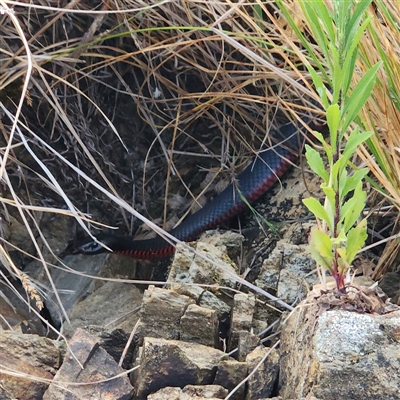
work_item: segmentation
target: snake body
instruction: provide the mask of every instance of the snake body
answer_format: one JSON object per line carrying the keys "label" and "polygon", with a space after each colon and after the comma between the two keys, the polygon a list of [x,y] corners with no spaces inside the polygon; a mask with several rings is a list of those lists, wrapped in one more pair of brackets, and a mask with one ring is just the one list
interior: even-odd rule
{"label": "snake body", "polygon": [[[208,229],[212,229],[227,221],[247,207],[246,202],[253,203],[263,194],[267,191],[282,177],[299,155],[299,128],[290,122],[282,126],[273,134],[274,138],[280,140],[279,144],[261,152],[256,158],[238,177],[236,184],[231,184],[211,201],[198,211],[187,218],[178,226],[170,231],[171,235],[182,241],[188,242],[197,239],[200,234]],[[97,240],[107,246],[115,253],[142,259],[151,259],[171,256],[176,248],[160,236],[153,239],[141,240],[134,240],[134,236],[117,236],[106,234],[96,235]],[[78,252],[88,255],[99,254],[107,251],[103,246],[97,243],[90,238],[78,247]]]}

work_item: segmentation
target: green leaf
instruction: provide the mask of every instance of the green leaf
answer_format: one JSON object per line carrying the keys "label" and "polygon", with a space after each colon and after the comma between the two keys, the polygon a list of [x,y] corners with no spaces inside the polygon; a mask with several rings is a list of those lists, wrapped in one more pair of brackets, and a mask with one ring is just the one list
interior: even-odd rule
{"label": "green leaf", "polygon": [[352,39],[346,45],[346,49],[344,53],[346,56],[343,65],[343,71],[349,71],[345,78],[343,82],[343,86],[342,91],[343,95],[346,95],[349,89],[355,67],[356,60],[358,55],[357,47],[363,34],[370,22],[373,17],[369,15],[361,25],[357,24],[355,33],[352,33],[353,35]]}
{"label": "green leaf", "polygon": [[340,196],[341,192],[342,193],[344,185],[346,184],[348,177],[347,168],[343,168],[339,176],[339,183],[338,187],[339,195],[339,204],[343,203],[342,202],[342,198]]}
{"label": "green leaf", "polygon": [[350,135],[347,140],[346,145],[344,149],[341,157],[346,164],[356,151],[357,148],[360,144],[365,142],[372,134],[370,131],[360,132],[358,125],[350,134]]}
{"label": "green leaf", "polygon": [[323,105],[326,109],[328,107],[329,103],[327,96],[327,89],[323,82],[322,78],[321,77],[310,63],[306,62],[308,63],[305,64],[310,74],[317,92],[321,99]]}
{"label": "green leaf", "polygon": [[325,151],[328,158],[328,161],[331,162],[332,156],[332,150],[328,143],[325,141],[324,137],[321,133],[317,131],[313,131],[313,134],[316,139],[323,145]]}
{"label": "green leaf", "polygon": [[336,210],[336,203],[335,194],[336,194],[332,187],[329,186],[324,184],[321,184],[321,188],[323,191],[327,199],[326,200],[326,206],[325,208],[329,217],[329,223],[328,225],[330,230],[333,231],[334,225],[334,218]]}
{"label": "green leaf", "polygon": [[338,248],[337,251],[340,257],[339,256],[337,260],[338,266],[338,272],[341,276],[342,275],[352,266],[350,264],[346,262],[346,254],[347,256],[346,249],[344,248]]}
{"label": "green leaf", "polygon": [[348,237],[346,245],[346,263],[351,264],[356,256],[363,246],[368,236],[367,233],[367,222],[365,218],[356,226],[348,231],[347,237]]}
{"label": "green leaf", "polygon": [[341,91],[342,89],[342,95],[344,98],[347,94],[349,90],[353,77],[355,64],[357,59],[358,53],[357,49],[353,49],[352,52],[347,54],[343,63],[343,81]]}
{"label": "green leaf", "polygon": [[334,246],[340,246],[347,241],[347,237],[345,232],[342,228],[339,232],[339,234],[336,238],[332,238],[331,240]]}
{"label": "green leaf", "polygon": [[[357,35],[361,36],[366,28],[362,26],[367,22],[368,23],[373,18],[372,14],[364,17],[364,14],[370,4],[371,4],[372,0],[361,0],[355,3],[355,7],[350,18],[346,27],[346,35],[348,39],[344,50],[345,54],[350,52],[354,42],[356,42],[356,46],[360,40],[357,40]],[[363,17],[365,22],[360,26],[360,23]]]}
{"label": "green leaf", "polygon": [[312,31],[313,35],[321,50],[324,55],[325,60],[328,62],[330,61],[329,56],[328,45],[329,41],[326,35],[320,20],[319,15],[325,15],[326,13],[321,11],[322,7],[326,7],[321,0],[317,0],[310,2],[307,0],[301,0],[300,4],[306,17]]}
{"label": "green leaf", "polygon": [[306,152],[305,154],[308,164],[312,170],[326,182],[329,180],[329,175],[324,166],[322,158],[318,152],[314,149],[308,145],[306,145]]}
{"label": "green leaf", "polygon": [[332,270],[332,263],[333,257],[332,244],[329,237],[326,233],[319,231],[316,227],[311,231],[310,250],[312,255],[316,262],[326,269],[330,271]]}
{"label": "green leaf", "polygon": [[332,76],[333,88],[333,93],[332,104],[338,103],[340,99],[341,90],[342,86],[342,79],[343,73],[342,69],[340,65],[340,57],[337,48],[332,44],[330,44],[329,47],[330,56],[332,60],[332,65],[330,69],[330,72]]}
{"label": "green leaf", "polygon": [[344,116],[341,128],[343,132],[345,131],[358,114],[361,109],[371,94],[373,88],[375,84],[376,78],[376,74],[382,63],[378,62],[365,73],[356,86],[350,95],[345,101],[343,112],[342,116]]}
{"label": "green leaf", "polygon": [[365,206],[366,196],[366,192],[362,190],[362,181],[355,188],[353,197],[346,202],[344,204],[341,210],[340,220],[343,221],[343,228],[347,233],[354,224],[360,216]]}
{"label": "green leaf", "polygon": [[354,172],[354,174],[346,179],[344,185],[339,194],[340,194],[340,200],[341,200],[351,191],[355,189],[358,184],[362,181],[365,176],[369,171],[368,168],[364,168],[358,170]]}
{"label": "green leaf", "polygon": [[326,222],[330,228],[332,227],[332,223],[331,219],[325,209],[317,199],[313,198],[306,198],[308,199],[303,199],[303,203],[315,216],[317,218]]}

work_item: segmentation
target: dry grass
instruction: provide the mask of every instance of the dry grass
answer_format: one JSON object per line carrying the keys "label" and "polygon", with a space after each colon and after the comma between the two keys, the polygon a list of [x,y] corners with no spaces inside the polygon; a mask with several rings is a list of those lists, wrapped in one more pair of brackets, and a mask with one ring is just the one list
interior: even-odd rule
{"label": "dry grass", "polygon": [[[160,215],[159,204],[153,205],[148,199],[165,198],[163,227],[170,228],[177,218],[171,218],[169,198],[175,198],[183,186],[195,200],[199,193],[190,192],[192,173],[183,177],[182,166],[187,164],[194,168],[214,162],[213,178],[207,185],[212,187],[223,176],[232,179],[236,165],[241,166],[244,160],[261,147],[278,118],[287,119],[294,112],[302,113],[311,107],[307,99],[314,98],[308,82],[308,75],[299,67],[305,55],[273,4],[258,3],[264,17],[258,20],[254,6],[243,3],[167,2],[138,12],[109,13],[104,7],[94,16],[83,10],[89,5],[79,2],[80,13],[76,13],[77,3],[69,3],[70,11],[53,9],[44,3],[40,7],[14,6],[15,14],[3,14],[1,28],[5,38],[0,69],[0,88],[3,94],[3,113],[7,115],[1,128],[4,143],[2,169],[11,193],[13,210],[29,227],[29,221],[36,221],[31,237],[34,242],[41,223],[25,204],[51,212],[66,206],[81,228],[86,229],[85,212],[93,213],[103,222],[119,225],[124,232],[130,232],[135,224],[133,217],[121,205],[109,200],[110,196],[136,205],[138,210],[154,218],[155,211]],[[114,11],[139,9],[137,2],[108,4]],[[103,187],[103,194],[93,187],[93,180]],[[136,159],[135,151],[145,159]],[[160,188],[159,181],[167,183]],[[41,253],[37,244],[35,252]]]}
{"label": "dry grass", "polygon": [[[362,117],[362,122],[366,129],[376,132],[366,150],[362,152],[362,158],[370,169],[377,183],[377,189],[385,196],[392,207],[376,211],[381,219],[386,213],[389,226],[382,227],[381,235],[388,237],[386,247],[382,254],[374,273],[374,279],[380,278],[385,271],[393,265],[399,253],[400,248],[396,237],[398,232],[398,211],[400,207],[400,138],[398,134],[400,130],[400,97],[399,93],[400,83],[400,32],[399,28],[400,18],[400,2],[378,2],[378,7],[370,7],[370,12],[375,15],[368,33],[362,40],[361,57],[359,58],[358,67],[361,73],[374,63],[380,60],[384,62],[383,67],[378,73],[378,79],[372,95],[363,110]],[[396,236],[390,238],[391,234]]]}

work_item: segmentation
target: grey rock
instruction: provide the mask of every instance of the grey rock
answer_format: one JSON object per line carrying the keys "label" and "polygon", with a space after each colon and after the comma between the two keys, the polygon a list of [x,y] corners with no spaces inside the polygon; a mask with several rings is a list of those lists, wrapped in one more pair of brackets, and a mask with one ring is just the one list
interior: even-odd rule
{"label": "grey rock", "polygon": [[216,247],[223,248],[231,259],[236,259],[241,253],[244,239],[243,235],[235,232],[229,231],[210,230],[202,234],[199,240],[202,242],[210,244]]}
{"label": "grey rock", "polygon": [[271,397],[273,390],[278,378],[279,366],[279,356],[277,351],[273,347],[272,349],[260,346],[255,349],[245,358],[248,365],[248,375],[252,374],[248,380],[248,388],[246,396],[246,400],[256,400],[265,399]]}
{"label": "grey rock", "polygon": [[[124,372],[122,368],[118,366],[111,356],[104,351],[98,344],[96,339],[79,327],[69,342],[70,348],[61,367],[54,378],[52,383],[43,396],[43,400],[76,400],[99,399],[130,400],[133,395],[133,389],[126,374],[115,379],[109,379]],[[76,385],[76,383],[88,383],[83,385]],[[72,382],[70,385],[64,382]],[[78,359],[81,365],[78,364]]]}
{"label": "grey rock", "polygon": [[[112,292],[116,296],[119,303],[118,305],[122,305],[124,296],[132,289],[133,285],[127,285],[123,283],[111,282],[106,282],[92,277],[105,278],[110,277],[110,270],[116,276],[129,276],[132,272],[132,262],[128,257],[116,256],[108,254],[101,254],[90,257],[81,255],[70,255],[65,257],[64,263],[71,268],[56,268],[49,266],[49,270],[55,287],[56,287],[63,306],[68,316],[74,313],[74,318],[80,316],[82,311],[84,312],[80,323],[76,323],[71,329],[66,328],[68,334],[72,334],[77,326],[81,326],[93,324],[98,325],[102,323],[106,308],[101,306],[95,307],[90,305],[94,303],[98,305],[95,297],[88,299],[90,297],[104,285],[107,285],[104,291]],[[57,299],[54,293],[49,292],[45,300],[46,305],[54,322],[61,325],[65,319]],[[43,267],[34,262],[28,266],[27,271],[34,278],[40,282],[46,287],[52,287],[45,272]],[[74,308],[82,301],[88,300],[74,312]],[[120,317],[114,314],[107,317],[109,321],[114,317]],[[98,298],[101,302],[101,296],[105,296],[104,292],[98,294]],[[129,307],[129,301],[124,302],[124,307]],[[91,311],[85,314],[85,309],[90,307]],[[121,292],[125,292],[123,295],[117,296]],[[129,295],[130,300],[133,295]],[[113,307],[114,311],[118,310]],[[93,317],[89,316],[93,313]]]}
{"label": "grey rock", "polygon": [[232,309],[231,318],[230,336],[228,348],[232,350],[238,347],[239,339],[239,332],[244,331],[250,332],[252,325],[253,317],[255,309],[255,296],[252,294],[237,293],[234,297],[234,304]]}
{"label": "grey rock", "polygon": [[203,294],[206,290],[203,288],[199,286],[191,284],[175,283],[170,283],[168,286],[170,290],[172,290],[177,293],[183,295],[187,296],[191,298],[197,303],[198,303],[200,298],[204,295]]}
{"label": "grey rock", "polygon": [[188,385],[182,389],[178,387],[168,387],[158,390],[156,393],[148,395],[147,400],[204,400],[213,400],[224,399],[228,393],[228,391],[220,386],[216,385],[202,385],[196,386],[192,385]]}
{"label": "grey rock", "polygon": [[212,309],[216,311],[218,316],[218,319],[221,320],[229,316],[231,311],[231,307],[215,295],[209,291],[204,291],[202,295],[199,300],[199,305],[206,308]]}
{"label": "grey rock", "polygon": [[194,342],[208,346],[215,347],[217,343],[218,333],[218,320],[216,311],[207,308],[201,307],[195,304],[190,304],[182,317],[180,323],[180,340],[190,342]]}
{"label": "grey rock", "polygon": [[256,281],[257,286],[265,290],[271,289],[277,291],[277,296],[287,303],[291,304],[296,301],[301,300],[305,297],[310,287],[317,282],[317,278],[315,274],[310,274],[311,271],[315,270],[315,263],[311,256],[307,245],[296,245],[289,243],[287,237],[278,242],[275,248],[263,263],[258,279]]}
{"label": "grey rock", "polygon": [[[216,376],[214,382],[214,384],[220,385],[229,390],[229,392],[235,388],[238,384],[244,380],[247,375],[247,370],[248,366],[246,362],[238,362],[235,360],[229,359],[227,360],[223,360],[218,364],[218,368]],[[242,385],[231,397],[232,400],[242,400],[244,395],[245,385]]]}
{"label": "grey rock", "polygon": [[[49,339],[35,335],[23,334],[11,331],[0,331],[0,363],[4,372],[0,373],[1,388],[4,392],[0,395],[2,399],[13,398],[20,400],[28,400],[41,399],[48,385],[47,380],[50,382],[53,378],[59,365],[60,357],[60,352],[55,342]],[[5,369],[9,369],[18,375],[13,375],[5,373]],[[29,379],[29,376],[38,378]]]}
{"label": "grey rock", "polygon": [[218,267],[180,245],[177,245],[175,255],[167,281],[171,283],[192,283],[235,287],[235,280],[237,273],[235,265],[226,254],[226,249],[222,246],[221,248],[200,241],[196,243],[196,251],[219,265]]}
{"label": "grey rock", "polygon": [[230,315],[231,307],[213,293],[200,287],[196,285],[190,285],[184,284],[172,283],[170,286],[171,289],[176,292],[190,297],[195,300],[198,305],[216,311],[218,316],[219,320],[223,319]]}
{"label": "grey rock", "polygon": [[[94,290],[93,278],[80,275],[67,270],[53,268],[49,268],[54,284],[58,291],[59,296],[65,310],[68,314],[76,304]],[[75,272],[80,272],[88,275],[97,276],[101,275],[101,270],[105,268],[109,254],[101,254],[93,257],[86,257],[82,255],[74,256],[67,256],[65,259],[66,264],[71,264],[72,268]],[[54,322],[60,326],[65,318],[59,306],[58,301],[54,293],[50,293],[45,301],[46,306],[50,313]],[[50,288],[52,287],[41,265],[37,265],[37,263],[32,263],[28,266],[28,270],[31,276]]]}
{"label": "grey rock", "polygon": [[237,357],[238,361],[245,361],[247,357],[247,355],[251,353],[260,343],[260,338],[252,332],[244,331],[239,331],[238,334],[238,353]]}
{"label": "grey rock", "polygon": [[383,315],[363,314],[341,310],[324,311],[324,304],[296,308],[282,328],[281,345],[281,372],[280,376],[281,394],[283,398],[293,398],[314,396],[326,400],[343,400],[351,398],[369,400],[384,398],[390,400],[399,399],[400,375],[400,320],[400,310]]}
{"label": "grey rock", "polygon": [[107,326],[107,332],[111,332],[117,329],[121,330],[129,335],[136,323],[139,317],[139,312],[143,295],[142,291],[133,285],[126,284],[115,282],[105,282],[88,295],[83,299],[74,303],[68,313],[72,324],[64,324],[64,334],[70,338],[78,327],[84,327],[93,325],[98,326]]}
{"label": "grey rock", "polygon": [[2,318],[0,318],[0,329],[8,330],[9,329],[18,330],[22,333],[33,334],[37,334],[42,336],[46,336],[46,330],[40,320],[32,310],[35,309],[39,313],[40,311],[35,302],[32,298],[26,303],[21,300],[21,297],[26,299],[26,292],[21,285],[14,281],[11,281],[15,288],[11,289],[8,285],[5,284],[1,286],[0,295],[0,314]]}
{"label": "grey rock", "polygon": [[400,305],[400,271],[393,272],[387,272],[382,278],[379,283],[379,287],[391,298],[391,302],[394,304]]}
{"label": "grey rock", "polygon": [[132,364],[136,342],[133,339],[126,350],[126,347],[131,334],[122,329],[105,328],[104,326],[89,325],[84,328],[89,334],[96,338],[100,345],[106,352],[112,356],[115,361],[119,364],[121,361],[122,356],[124,356],[121,366],[125,369],[129,369]]}
{"label": "grey rock", "polygon": [[178,387],[166,387],[158,390],[154,393],[150,394],[147,396],[147,400],[182,400],[182,389]]}
{"label": "grey rock", "polygon": [[193,398],[198,398],[211,399],[209,398],[223,399],[227,396],[228,390],[219,385],[213,384],[211,385],[188,385],[183,388],[182,393]]}
{"label": "grey rock", "polygon": [[133,375],[134,383],[137,399],[144,400],[151,393],[168,386],[177,387],[183,387],[187,385],[204,385],[213,383],[217,368],[218,363],[222,360],[228,359],[227,355],[219,350],[202,345],[174,340],[169,340],[146,337],[144,341],[136,363],[141,366]]}
{"label": "grey rock", "polygon": [[139,343],[141,344],[141,339],[146,336],[156,337],[161,337],[167,339],[179,339],[180,335],[180,327],[181,319],[187,308],[190,304],[194,304],[194,300],[187,296],[179,294],[173,291],[150,286],[144,293],[140,316],[140,323],[137,330],[137,333],[140,339]]}

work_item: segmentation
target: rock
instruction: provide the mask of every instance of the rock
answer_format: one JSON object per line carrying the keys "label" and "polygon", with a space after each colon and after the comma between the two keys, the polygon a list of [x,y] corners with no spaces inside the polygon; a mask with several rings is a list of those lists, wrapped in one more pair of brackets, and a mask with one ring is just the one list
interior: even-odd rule
{"label": "rock", "polygon": [[[67,315],[80,316],[83,310],[81,322],[76,324],[70,329],[67,328],[68,334],[72,334],[77,326],[93,325],[101,325],[107,310],[103,303],[107,303],[108,299],[101,299],[102,296],[106,296],[105,292],[109,289],[115,295],[119,305],[122,305],[123,299],[131,290],[136,291],[124,302],[124,311],[129,305],[129,299],[130,299],[139,292],[132,289],[133,285],[127,287],[127,284],[116,282],[112,283],[93,278],[109,277],[111,270],[113,275],[128,276],[132,271],[132,261],[127,257],[110,256],[110,254],[100,254],[95,256],[71,255],[65,257],[64,262],[72,269],[60,268],[53,268],[49,267],[50,274]],[[45,304],[55,324],[59,326],[66,319],[60,307],[57,298],[52,292],[48,296],[45,300]],[[47,287],[51,288],[53,287],[50,283],[42,265],[35,262],[28,264],[26,271],[33,278],[37,280]],[[96,291],[100,289],[103,285],[107,285],[103,292],[100,292],[98,297],[99,301],[104,301],[100,305],[97,303],[96,296],[89,299]],[[74,312],[75,305],[86,299],[87,299],[80,309]],[[90,306],[91,312],[84,313],[85,308],[96,302],[96,306]],[[107,316],[108,321],[116,317],[114,313]],[[113,306],[115,312],[118,309]]]}
{"label": "rock", "polygon": [[[35,248],[31,238],[27,229],[24,223],[19,222],[18,218],[14,218],[10,213],[7,217],[8,223],[2,223],[2,229],[6,229],[4,233],[2,231],[4,238],[18,248],[20,248],[29,253],[35,253]],[[10,252],[15,251],[15,247],[10,246],[6,245]],[[20,216],[17,217],[20,219]]]}
{"label": "rock", "polygon": [[212,398],[219,399],[223,399],[228,395],[228,390],[221,386],[213,384],[214,385],[197,385],[199,386],[192,385],[188,385],[183,388],[182,393],[193,398],[203,398],[208,399]]}
{"label": "rock", "polygon": [[165,399],[172,400],[182,400],[182,389],[178,387],[166,387],[158,390],[154,393],[147,396],[147,400],[167,400]]}
{"label": "rock", "polygon": [[207,308],[201,307],[195,304],[190,304],[182,317],[180,323],[180,340],[202,344],[206,346],[214,347],[217,345],[218,331],[218,320],[216,311],[211,310]]}
{"label": "rock", "polygon": [[239,331],[238,334],[238,348],[237,357],[238,361],[245,361],[248,354],[250,354],[260,343],[260,338],[252,332],[243,331]]}
{"label": "rock", "polygon": [[[133,395],[133,389],[126,375],[121,376],[115,379],[109,379],[124,372],[122,368],[118,366],[111,356],[104,351],[98,344],[97,340],[79,327],[69,342],[70,350],[67,354],[61,367],[54,378],[53,382],[43,396],[43,400],[76,400],[99,399],[130,400]],[[76,385],[76,383],[88,383],[83,385]],[[77,363],[78,359],[83,368]],[[70,385],[65,382],[71,382]]]}
{"label": "rock", "polygon": [[235,277],[237,276],[236,266],[227,255],[224,246],[220,248],[198,241],[196,244],[196,249],[199,253],[217,263],[221,267],[217,267],[180,245],[177,245],[174,258],[167,281],[171,283],[193,283],[234,287],[236,283]]}
{"label": "rock", "polygon": [[173,282],[168,285],[169,289],[179,294],[187,296],[191,298],[198,304],[199,300],[206,291],[206,290],[199,286],[190,284],[174,283]]}
{"label": "rock", "polygon": [[219,361],[229,358],[226,354],[219,350],[197,344],[184,342],[180,341],[146,337],[139,352],[136,364],[141,366],[134,372],[133,376],[137,399],[144,400],[151,393],[168,386],[177,387],[183,387],[187,385],[204,385],[213,383]]}
{"label": "rock", "polygon": [[230,351],[238,347],[239,339],[239,333],[242,331],[250,332],[252,325],[253,317],[255,309],[255,296],[252,294],[237,293],[234,297],[234,305],[232,309],[231,320],[230,336],[228,348]]}
{"label": "rock", "polygon": [[[284,399],[315,396],[320,399],[329,400],[360,399],[369,400],[385,398],[389,400],[399,399],[400,375],[400,310],[381,315],[351,312],[344,309],[363,309],[362,302],[367,306],[380,300],[372,298],[371,292],[363,291],[355,300],[343,295],[339,296],[331,292],[321,296],[317,301],[311,299],[293,311],[282,327],[281,350],[280,394]],[[375,309],[385,313],[384,308],[374,306]],[[337,304],[331,305],[333,300],[337,299]]]}
{"label": "rock", "polygon": [[[139,317],[139,309],[142,301],[143,293],[135,285],[116,282],[106,282],[99,287],[82,300],[77,299],[77,303],[72,305],[68,313],[72,324],[65,324],[64,332],[67,337],[71,337],[78,327],[95,326],[107,326],[105,336],[115,330],[121,330],[129,336]],[[137,313],[131,311],[138,307]]]}
{"label": "rock", "polygon": [[209,291],[204,291],[201,296],[198,303],[200,306],[214,310],[217,312],[218,318],[220,320],[222,320],[226,318],[230,315],[231,311],[231,307],[221,300],[219,298]]}
{"label": "rock", "polygon": [[[39,235],[38,242],[41,248],[44,259],[49,260],[55,260],[53,253],[58,256],[64,251],[65,245],[71,237],[71,232],[73,232],[72,224],[73,225],[72,220],[64,215],[56,213],[41,213],[40,218],[40,226],[41,234],[46,238],[47,246]],[[48,248],[48,245],[51,249],[51,252]]]}
{"label": "rock", "polygon": [[[6,368],[16,373],[16,375],[10,375],[4,372],[0,374],[1,388],[3,392],[0,398],[6,400],[8,396],[11,399],[26,400],[41,399],[48,385],[45,381],[51,381],[59,366],[60,356],[60,352],[55,343],[49,339],[35,335],[23,334],[10,331],[1,331],[0,338],[0,362],[3,372]],[[39,378],[29,379],[30,376]]]}
{"label": "rock", "polygon": [[309,287],[304,279],[304,274],[299,275],[285,268],[280,271],[277,295],[278,298],[282,299],[289,304],[296,304],[300,301],[305,298],[309,290]]}
{"label": "rock", "polygon": [[148,396],[146,400],[207,400],[211,400],[224,399],[228,393],[228,391],[220,386],[216,385],[198,385],[200,386],[187,385],[183,389],[176,387],[167,387],[159,390],[155,393]]}
{"label": "rock", "polygon": [[279,369],[279,356],[277,351],[273,348],[269,348],[262,346],[260,346],[255,349],[245,358],[248,366],[248,375],[252,374],[248,380],[248,388],[246,396],[246,400],[252,400],[265,399],[270,397],[277,382]]}
{"label": "rock", "polygon": [[291,232],[287,232],[284,239],[280,240],[268,258],[264,261],[258,278],[256,281],[257,286],[265,290],[271,289],[277,291],[277,297],[290,304],[302,299],[305,297],[310,287],[317,282],[317,277],[309,272],[315,270],[315,263],[311,256],[308,245],[295,245],[287,242]]}
{"label": "rock", "polygon": [[42,323],[32,310],[34,309],[39,313],[40,311],[32,297],[27,304],[20,299],[22,298],[26,299],[27,294],[19,282],[15,280],[11,280],[12,284],[15,288],[11,289],[8,285],[2,285],[1,289],[0,304],[0,329],[8,330],[9,329],[18,330],[22,333],[35,334],[42,336],[46,336],[46,330]]}
{"label": "rock", "polygon": [[161,337],[165,339],[179,339],[180,335],[180,327],[181,319],[187,308],[190,304],[194,304],[194,300],[187,296],[179,294],[173,291],[150,286],[144,293],[140,316],[140,323],[137,330],[137,335],[141,339],[146,336],[156,337]]}
{"label": "rock", "polygon": [[244,236],[236,232],[228,231],[211,230],[203,233],[199,239],[201,242],[210,244],[216,247],[221,248],[227,253],[230,258],[234,260],[241,254],[244,240]]}
{"label": "rock", "polygon": [[200,287],[195,285],[189,285],[174,283],[173,282],[170,286],[172,290],[178,293],[191,297],[199,306],[213,310],[217,311],[218,319],[221,320],[229,316],[231,311],[231,307],[224,302],[211,292]]}
{"label": "rock", "polygon": [[[86,297],[90,292],[94,291],[94,287],[93,278],[83,276],[78,273],[95,276],[101,275],[101,270],[105,267],[109,254],[101,254],[93,257],[86,257],[81,255],[77,256],[67,256],[65,259],[66,264],[72,264],[75,274],[68,270],[49,268],[54,285],[57,289],[64,308],[67,313],[70,313],[75,304]],[[60,326],[65,318],[59,306],[58,301],[54,294],[50,293],[48,297],[44,302],[55,324]],[[52,287],[42,266],[35,261],[27,267],[27,271],[31,276],[50,288]]]}
{"label": "rock", "polygon": [[400,305],[400,271],[396,271],[394,272],[390,272],[386,273],[382,278],[379,283],[379,287],[391,298],[391,302],[394,304]]}
{"label": "rock", "polygon": [[90,325],[85,327],[85,330],[97,340],[99,344],[107,353],[111,355],[116,362],[120,365],[121,358],[124,353],[124,357],[121,366],[125,369],[129,369],[132,363],[136,342],[132,340],[127,350],[126,347],[130,337],[129,333],[122,329],[116,329],[100,326]]}
{"label": "rock", "polygon": [[[248,365],[244,362],[238,362],[235,360],[229,359],[220,361],[215,379],[214,384],[220,385],[227,389],[228,389],[229,393],[232,390],[241,382],[246,378]],[[242,385],[231,397],[232,400],[242,400],[244,395],[245,385]]]}

